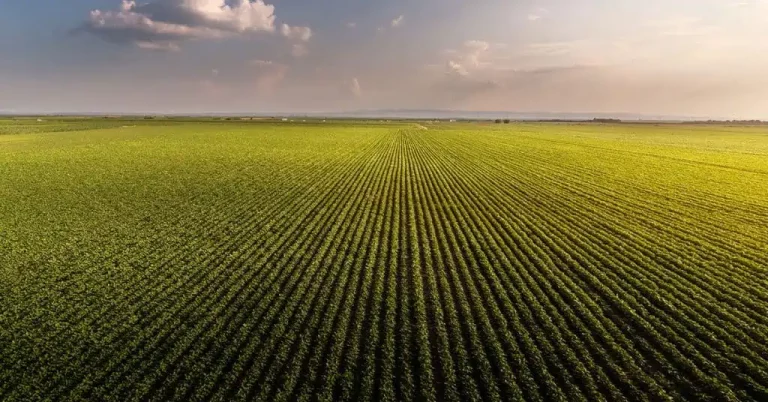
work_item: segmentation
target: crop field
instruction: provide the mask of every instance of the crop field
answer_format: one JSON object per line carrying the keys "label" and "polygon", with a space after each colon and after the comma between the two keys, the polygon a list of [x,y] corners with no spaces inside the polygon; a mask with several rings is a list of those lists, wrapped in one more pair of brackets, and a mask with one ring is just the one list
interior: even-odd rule
{"label": "crop field", "polygon": [[700,125],[364,122],[70,119],[0,119],[0,400],[180,401],[237,400],[282,401],[663,400],[768,401],[768,128]]}

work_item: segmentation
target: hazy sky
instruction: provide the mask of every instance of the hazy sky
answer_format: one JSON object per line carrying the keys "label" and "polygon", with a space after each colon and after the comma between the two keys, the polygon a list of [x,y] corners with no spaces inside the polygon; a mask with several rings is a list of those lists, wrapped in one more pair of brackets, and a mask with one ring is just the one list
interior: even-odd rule
{"label": "hazy sky", "polygon": [[506,111],[609,112],[723,117],[768,118],[768,0],[302,0],[4,0],[0,0],[0,111],[31,112],[271,112],[333,111],[384,108],[416,108]]}

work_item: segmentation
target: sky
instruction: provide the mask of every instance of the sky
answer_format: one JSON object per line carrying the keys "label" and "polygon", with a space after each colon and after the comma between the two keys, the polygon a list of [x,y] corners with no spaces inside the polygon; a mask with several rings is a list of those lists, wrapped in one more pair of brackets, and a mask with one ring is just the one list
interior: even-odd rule
{"label": "sky", "polygon": [[21,113],[89,112],[94,113],[288,113],[396,109],[586,113],[632,113],[648,115],[768,119],[768,0],[323,0],[0,0],[0,112]]}

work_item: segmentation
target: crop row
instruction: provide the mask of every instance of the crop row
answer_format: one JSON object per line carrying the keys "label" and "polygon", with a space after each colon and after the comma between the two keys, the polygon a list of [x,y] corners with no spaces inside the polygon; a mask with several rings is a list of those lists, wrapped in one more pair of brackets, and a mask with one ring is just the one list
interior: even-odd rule
{"label": "crop row", "polygon": [[[42,271],[40,277],[21,282],[1,299],[0,323],[10,324],[0,334],[0,399],[353,401],[596,400],[767,400],[768,388],[768,304],[764,239],[768,207],[749,195],[730,198],[692,180],[690,186],[667,176],[691,167],[696,157],[659,146],[633,150],[625,144],[521,130],[443,127],[423,130],[403,124],[345,133],[258,132],[272,148],[262,146],[250,131],[228,133],[238,140],[220,155],[216,143],[187,166],[192,174],[215,160],[222,177],[198,187],[163,208],[165,216],[136,215],[133,237],[111,243],[92,237],[90,245],[111,245],[92,255],[67,245],[53,259],[33,254],[13,268]],[[695,165],[724,182],[742,170],[717,163]],[[624,161],[608,172],[604,160]],[[728,221],[706,219],[712,212]]]}

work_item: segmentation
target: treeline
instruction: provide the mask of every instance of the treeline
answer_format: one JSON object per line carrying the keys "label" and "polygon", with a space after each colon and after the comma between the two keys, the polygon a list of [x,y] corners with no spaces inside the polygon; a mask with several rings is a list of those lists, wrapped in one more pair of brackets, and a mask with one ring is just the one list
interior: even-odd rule
{"label": "treeline", "polygon": [[694,121],[690,123],[695,124],[713,124],[720,125],[725,124],[748,125],[768,125],[768,121],[756,120],[707,120],[705,121]]}
{"label": "treeline", "polygon": [[[590,122],[597,123],[622,123],[622,120],[618,119],[606,118],[594,118],[590,120],[578,119],[546,119],[524,120],[521,121],[525,121],[530,122],[551,123],[586,123]],[[493,121],[497,124],[505,123],[503,124],[508,124],[512,121],[509,119],[496,119]]]}

